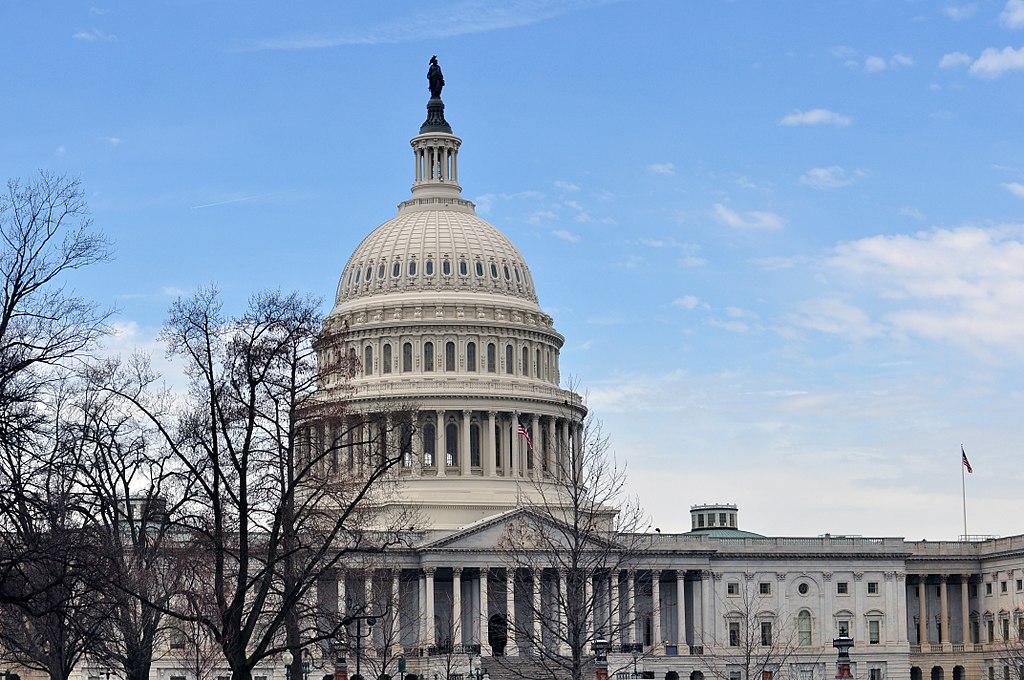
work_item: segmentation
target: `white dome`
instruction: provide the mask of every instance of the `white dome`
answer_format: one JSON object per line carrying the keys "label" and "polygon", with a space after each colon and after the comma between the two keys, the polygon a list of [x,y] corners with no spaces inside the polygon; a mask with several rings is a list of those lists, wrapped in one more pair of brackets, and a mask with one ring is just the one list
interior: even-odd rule
{"label": "white dome", "polygon": [[531,275],[522,255],[507,237],[492,225],[476,216],[471,203],[460,199],[414,199],[403,204],[398,216],[380,226],[365,238],[352,255],[343,271],[337,292],[335,312],[342,312],[348,303],[363,302],[371,296],[392,296],[398,293],[448,292],[510,297],[537,305],[537,298]]}

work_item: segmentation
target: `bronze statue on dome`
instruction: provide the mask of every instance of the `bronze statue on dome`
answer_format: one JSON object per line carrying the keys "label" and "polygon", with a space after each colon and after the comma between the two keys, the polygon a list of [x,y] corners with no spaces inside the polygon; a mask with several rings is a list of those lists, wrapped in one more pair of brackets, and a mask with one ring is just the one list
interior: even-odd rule
{"label": "bronze statue on dome", "polygon": [[440,98],[442,89],[445,83],[441,69],[437,61],[436,54],[430,58],[430,64],[427,75],[430,93],[432,98]]}

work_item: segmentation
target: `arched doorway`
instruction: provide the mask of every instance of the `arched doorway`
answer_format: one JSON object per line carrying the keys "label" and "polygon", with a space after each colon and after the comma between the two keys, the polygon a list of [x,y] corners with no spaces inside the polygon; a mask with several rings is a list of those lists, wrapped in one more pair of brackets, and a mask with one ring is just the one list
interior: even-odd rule
{"label": "arched doorway", "polygon": [[954,666],[952,676],[954,680],[965,680],[965,670],[963,666]]}
{"label": "arched doorway", "polygon": [[940,666],[934,666],[931,670],[930,676],[931,680],[944,680],[944,669]]}
{"label": "arched doorway", "polygon": [[488,621],[488,643],[491,648],[493,656],[504,656],[507,643],[507,627],[505,617],[499,614],[495,614],[490,617]]}
{"label": "arched doorway", "polygon": [[690,680],[704,680],[704,676],[702,672],[700,671],[693,671],[690,675]]}
{"label": "arched doorway", "polygon": [[677,672],[675,671],[668,671],[665,676],[665,680],[679,680],[679,676]]}
{"label": "arched doorway", "polygon": [[918,667],[915,666],[910,668],[911,672],[910,676],[911,680],[922,680],[922,670]]}

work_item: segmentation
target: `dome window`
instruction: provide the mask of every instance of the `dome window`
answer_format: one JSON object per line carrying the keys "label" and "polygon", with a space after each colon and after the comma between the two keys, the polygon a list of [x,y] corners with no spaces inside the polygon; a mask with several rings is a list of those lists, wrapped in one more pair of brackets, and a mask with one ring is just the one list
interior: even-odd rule
{"label": "dome window", "polygon": [[520,272],[518,268],[519,267],[515,267],[515,276],[517,284],[521,282]]}
{"label": "dome window", "polygon": [[432,276],[434,272],[434,264],[432,259],[427,259],[425,266],[425,274],[428,276]]}
{"label": "dome window", "polygon": [[504,265],[503,268],[504,277],[506,281],[510,280],[511,277],[510,272],[508,265]]}
{"label": "dome window", "polygon": [[395,262],[393,266],[392,275],[395,278],[399,277],[401,273],[401,262]]}
{"label": "dome window", "polygon": [[476,260],[475,266],[476,276],[482,278],[484,275],[484,268],[482,262]]}
{"label": "dome window", "polygon": [[372,265],[371,265],[367,267],[365,275],[365,280],[368,284],[372,278],[372,272],[373,274]]}
{"label": "dome window", "polygon": [[356,270],[355,275],[355,283],[357,284],[360,282],[361,270]]}
{"label": "dome window", "polygon": [[465,259],[461,259],[459,263],[459,270],[461,276],[468,276],[468,264]]}
{"label": "dome window", "polygon": [[451,276],[451,264],[449,260],[445,259],[442,263],[442,274],[446,276]]}
{"label": "dome window", "polygon": [[408,272],[409,276],[415,276],[417,269],[417,265],[415,260],[411,260],[408,265]]}
{"label": "dome window", "polygon": [[490,270],[491,276],[494,280],[498,278],[498,270],[496,264],[492,262],[491,264],[490,262]]}
{"label": "dome window", "polygon": [[378,279],[382,281],[385,277],[386,269],[386,265],[383,263],[381,263],[378,268]]}

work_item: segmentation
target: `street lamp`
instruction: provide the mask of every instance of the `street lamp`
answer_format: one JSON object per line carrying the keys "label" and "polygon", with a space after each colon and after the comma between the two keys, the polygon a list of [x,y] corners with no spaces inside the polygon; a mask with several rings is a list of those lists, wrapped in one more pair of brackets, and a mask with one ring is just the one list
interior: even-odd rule
{"label": "street lamp", "polygon": [[635,646],[632,650],[633,669],[632,678],[635,679],[639,678],[640,676],[637,669],[637,664],[640,653]]}
{"label": "street lamp", "polygon": [[291,676],[291,666],[294,661],[294,657],[290,650],[286,649],[282,656],[282,661],[285,667],[286,680],[290,680]]}
{"label": "street lamp", "polygon": [[595,680],[607,680],[608,676],[608,668],[607,657],[609,644],[607,640],[600,631],[593,643],[593,650],[595,654]]}
{"label": "street lamp", "polygon": [[833,640],[833,645],[838,651],[836,679],[851,679],[854,677],[851,672],[851,659],[849,653],[849,649],[853,646],[854,642],[845,631],[840,631],[840,637]]}
{"label": "street lamp", "polygon": [[489,680],[490,677],[486,670],[482,670],[482,658],[478,655],[469,654],[470,668],[468,678],[471,680]]}
{"label": "street lamp", "polygon": [[356,679],[363,680],[361,673],[361,656],[362,638],[364,637],[362,625],[365,620],[367,628],[366,636],[370,635],[377,620],[377,616],[363,615],[355,616],[348,617],[350,621],[355,621],[357,626],[356,637],[355,655],[356,663]]}

